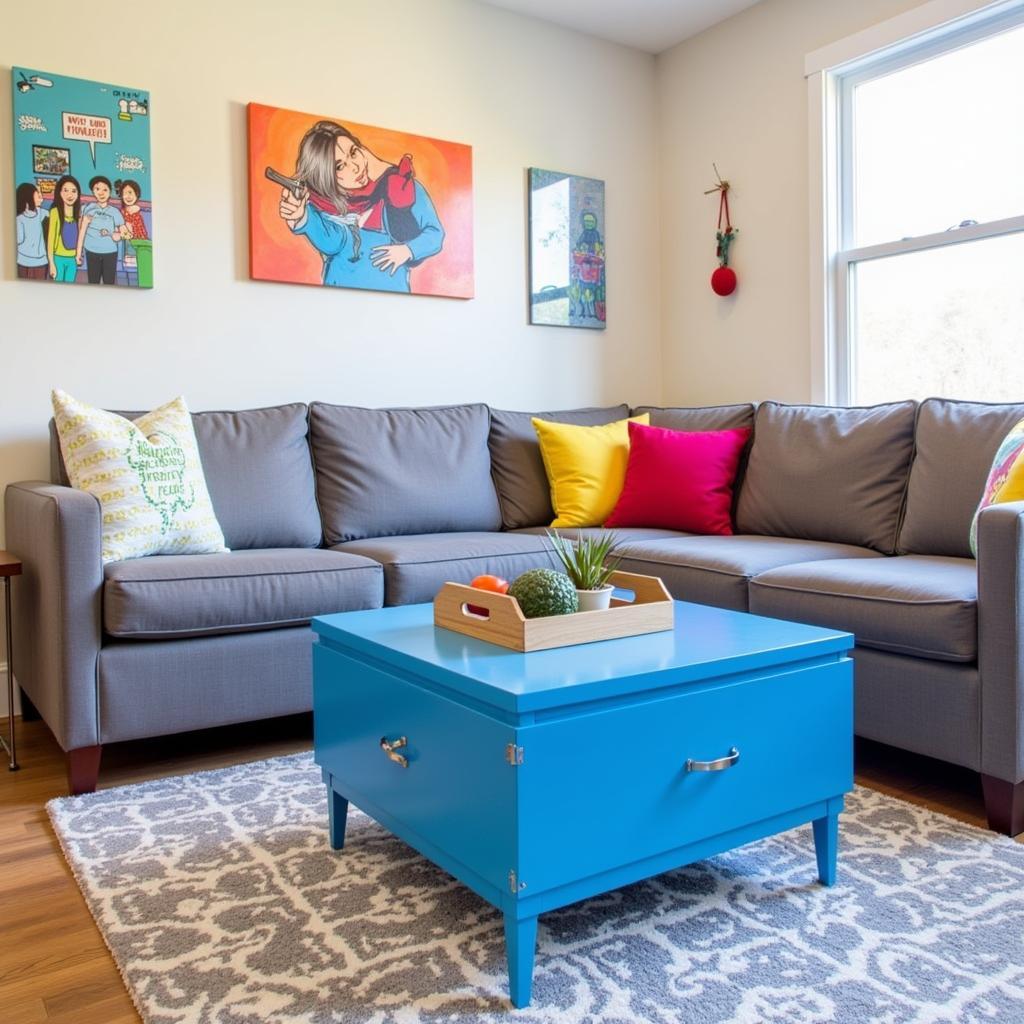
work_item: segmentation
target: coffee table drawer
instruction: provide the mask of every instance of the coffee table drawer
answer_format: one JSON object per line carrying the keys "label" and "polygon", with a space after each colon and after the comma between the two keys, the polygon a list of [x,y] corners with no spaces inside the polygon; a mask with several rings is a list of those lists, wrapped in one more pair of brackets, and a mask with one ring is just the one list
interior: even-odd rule
{"label": "coffee table drawer", "polygon": [[852,662],[845,658],[801,669],[533,725],[518,731],[525,755],[519,773],[519,805],[524,816],[519,877],[536,893],[824,800],[852,788]]}
{"label": "coffee table drawer", "polygon": [[[335,788],[373,816],[378,812],[402,824],[406,836],[415,846],[418,838],[443,851],[492,884],[507,889],[515,843],[514,772],[505,758],[506,746],[514,740],[513,728],[381,669],[319,644],[314,646],[314,719],[316,760],[334,779]],[[391,759],[381,745],[382,738],[393,744],[403,736],[407,742],[392,752],[408,764]]]}

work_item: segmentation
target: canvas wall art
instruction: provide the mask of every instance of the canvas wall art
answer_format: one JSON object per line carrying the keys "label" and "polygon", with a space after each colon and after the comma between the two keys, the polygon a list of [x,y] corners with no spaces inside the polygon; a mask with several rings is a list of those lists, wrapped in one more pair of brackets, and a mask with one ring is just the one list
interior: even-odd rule
{"label": "canvas wall art", "polygon": [[606,302],[604,181],[560,172],[530,168],[529,180],[530,323],[535,324],[602,329],[606,326]]}
{"label": "canvas wall art", "polygon": [[143,90],[75,78],[16,66],[12,71],[17,277],[66,284],[103,284],[149,288],[153,285],[149,93]]}
{"label": "canvas wall art", "polygon": [[249,109],[250,269],[253,279],[420,294],[470,298],[473,293],[472,152],[470,146],[352,122],[348,119],[308,114],[252,103]]}

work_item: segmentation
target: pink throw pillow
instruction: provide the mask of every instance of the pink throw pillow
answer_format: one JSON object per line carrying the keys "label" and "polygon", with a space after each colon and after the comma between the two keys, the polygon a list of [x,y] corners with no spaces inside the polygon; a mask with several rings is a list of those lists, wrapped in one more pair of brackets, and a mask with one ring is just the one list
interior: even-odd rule
{"label": "pink throw pillow", "polygon": [[658,527],[700,534],[732,535],[731,509],[733,486],[741,453],[752,432],[748,428],[705,432],[688,432],[643,425],[629,422],[630,450],[623,490],[611,515],[604,525],[608,527]]}

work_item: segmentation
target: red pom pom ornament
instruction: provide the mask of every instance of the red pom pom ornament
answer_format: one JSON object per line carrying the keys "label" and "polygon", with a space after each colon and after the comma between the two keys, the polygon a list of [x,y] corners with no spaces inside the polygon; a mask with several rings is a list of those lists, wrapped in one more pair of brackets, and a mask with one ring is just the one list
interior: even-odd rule
{"label": "red pom pom ornament", "polygon": [[737,285],[737,277],[733,269],[727,266],[718,266],[711,276],[711,286],[714,292],[720,296],[726,296],[731,294],[735,289]]}

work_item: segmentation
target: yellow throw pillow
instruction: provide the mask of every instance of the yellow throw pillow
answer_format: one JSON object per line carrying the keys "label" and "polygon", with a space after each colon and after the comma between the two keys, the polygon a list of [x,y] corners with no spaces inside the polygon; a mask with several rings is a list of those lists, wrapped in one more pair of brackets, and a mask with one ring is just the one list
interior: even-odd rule
{"label": "yellow throw pillow", "polygon": [[[556,517],[550,526],[554,528],[600,526],[614,509],[623,487],[629,452],[628,419],[599,426],[584,426],[550,422],[533,417],[532,422],[539,439],[541,452],[550,487],[552,504]],[[649,414],[632,417],[633,422],[649,425]]]}
{"label": "yellow throw pillow", "polygon": [[57,389],[52,395],[55,420],[65,464],[71,484],[96,496],[101,508],[101,555],[103,563],[157,554],[219,553],[228,551],[208,493],[191,417],[183,399],[179,397],[133,421],[83,403]]}

